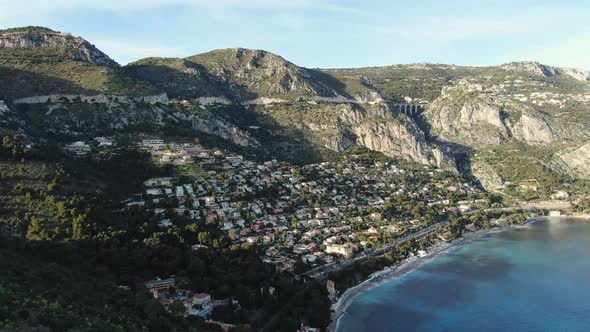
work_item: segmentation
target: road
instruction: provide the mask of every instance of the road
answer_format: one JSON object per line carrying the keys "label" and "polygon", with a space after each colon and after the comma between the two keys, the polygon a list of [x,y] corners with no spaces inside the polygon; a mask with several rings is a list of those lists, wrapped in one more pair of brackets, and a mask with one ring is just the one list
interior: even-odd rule
{"label": "road", "polygon": [[333,271],[342,269],[347,267],[358,261],[374,256],[378,256],[393,248],[397,244],[405,243],[411,239],[421,238],[435,231],[440,225],[444,225],[448,223],[448,221],[441,221],[418,231],[404,236],[389,244],[387,244],[378,249],[366,254],[351,258],[338,262],[334,262],[317,267],[302,274],[304,276],[315,278],[321,278]]}
{"label": "road", "polygon": [[[329,273],[333,271],[345,268],[360,260],[373,256],[381,255],[392,248],[397,244],[403,243],[411,239],[420,238],[429,234],[436,230],[438,226],[447,225],[448,219],[431,225],[416,232],[408,234],[401,238],[397,239],[393,242],[385,245],[378,249],[369,253],[352,258],[346,259],[339,262],[334,262],[317,267],[302,274],[304,276],[314,278],[322,278]],[[549,200],[537,202],[524,202],[514,207],[494,208],[485,209],[484,212],[501,213],[510,213],[522,211],[528,211],[537,209],[556,210],[566,210],[571,208],[571,203],[564,201]],[[474,210],[465,213],[472,214],[478,211]]]}

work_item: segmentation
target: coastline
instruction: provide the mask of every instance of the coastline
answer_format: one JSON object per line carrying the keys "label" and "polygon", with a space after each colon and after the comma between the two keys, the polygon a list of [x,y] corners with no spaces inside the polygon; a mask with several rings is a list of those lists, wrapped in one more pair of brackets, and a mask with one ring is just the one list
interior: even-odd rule
{"label": "coastline", "polygon": [[[356,297],[386,282],[398,279],[440,256],[448,253],[460,247],[465,244],[493,234],[515,229],[522,228],[542,220],[547,220],[554,217],[536,216],[526,220],[520,225],[497,228],[493,228],[488,230],[478,230],[474,232],[463,235],[463,237],[456,239],[451,242],[431,247],[425,256],[402,261],[396,265],[374,273],[366,280],[361,283],[346,290],[338,300],[332,307],[334,311],[332,315],[332,320],[326,331],[332,332],[336,332],[341,318],[346,314],[346,310]],[[565,215],[557,218],[572,218],[589,219],[590,215],[586,217],[579,217]]]}

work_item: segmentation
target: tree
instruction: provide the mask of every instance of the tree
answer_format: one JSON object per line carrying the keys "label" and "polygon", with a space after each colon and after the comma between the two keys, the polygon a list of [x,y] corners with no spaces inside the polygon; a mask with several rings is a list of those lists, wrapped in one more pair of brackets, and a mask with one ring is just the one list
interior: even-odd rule
{"label": "tree", "polygon": [[11,136],[4,136],[2,139],[2,151],[6,154],[10,155],[14,158],[21,157],[24,152],[24,145],[23,140],[21,135],[15,135]]}
{"label": "tree", "polygon": [[170,313],[178,317],[180,317],[184,315],[186,311],[186,309],[181,301],[174,301],[171,305],[170,303],[169,309]]}
{"label": "tree", "polygon": [[199,232],[198,235],[198,239],[199,243],[204,245],[208,243],[209,241],[209,234],[206,232]]}

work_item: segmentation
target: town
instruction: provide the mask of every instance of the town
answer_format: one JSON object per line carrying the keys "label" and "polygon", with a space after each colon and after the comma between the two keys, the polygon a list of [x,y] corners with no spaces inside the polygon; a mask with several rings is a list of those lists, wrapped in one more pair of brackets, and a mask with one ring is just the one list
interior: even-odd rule
{"label": "town", "polygon": [[[182,166],[190,165],[198,170],[193,177],[179,176],[152,178],[144,181],[144,191],[124,201],[128,208],[136,206],[153,213],[162,231],[185,227],[199,229],[198,236],[191,248],[196,251],[212,247],[228,246],[233,249],[256,247],[263,256],[263,261],[274,266],[276,271],[289,272],[295,275],[328,267],[375,253],[405,236],[427,230],[434,230],[437,224],[445,222],[449,213],[467,212],[491,205],[483,191],[465,182],[457,175],[437,169],[391,160],[379,154],[361,148],[344,154],[340,160],[302,166],[297,166],[275,160],[259,162],[248,160],[238,154],[205,148],[196,142],[181,143],[167,142],[158,138],[149,138],[138,142],[138,147],[151,154],[154,163]],[[161,288],[162,281],[154,280],[146,282],[146,286],[167,309],[176,300],[185,305],[185,314],[210,318],[214,301],[209,294],[178,291],[171,295],[166,289],[174,284],[170,277]]]}

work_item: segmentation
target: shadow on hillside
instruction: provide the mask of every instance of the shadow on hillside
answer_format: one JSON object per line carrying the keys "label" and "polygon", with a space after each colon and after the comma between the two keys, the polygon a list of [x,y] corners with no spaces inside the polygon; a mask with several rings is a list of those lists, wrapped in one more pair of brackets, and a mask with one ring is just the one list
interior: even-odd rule
{"label": "shadow on hillside", "polygon": [[311,69],[307,69],[308,72],[311,72],[312,77],[317,80],[327,85],[327,87],[335,91],[345,97],[351,99],[355,98],[346,92],[346,85],[342,81],[328,73],[319,70]]}
{"label": "shadow on hillside", "polygon": [[431,141],[440,147],[443,151],[448,153],[452,155],[456,162],[458,170],[463,174],[468,181],[482,189],[484,188],[481,183],[473,174],[472,164],[470,156],[476,151],[471,147],[460,144],[450,142],[446,142],[439,141],[435,139],[431,140]]}
{"label": "shadow on hillside", "polygon": [[[293,126],[282,125],[266,113],[256,112],[257,105],[247,106],[237,104],[231,105],[220,105],[209,107],[212,113],[220,117],[259,140],[265,149],[269,151],[269,156],[299,164],[321,161],[329,151],[315,143],[301,130]],[[154,84],[162,89],[172,98],[196,98],[204,96],[223,96],[236,101],[257,98],[261,96],[249,91],[247,86],[234,83],[229,84],[209,72],[203,65],[187,60],[180,60],[185,67],[196,70],[183,72],[169,66],[157,64],[135,65],[125,67],[124,70],[133,77]],[[344,84],[332,76],[316,70],[307,70],[314,80],[318,80],[327,89],[335,89],[344,93]],[[220,142],[209,135],[203,135],[204,139],[214,144]],[[284,103],[280,107],[292,107],[292,104]],[[231,144],[225,144],[235,150],[236,146]]]}
{"label": "shadow on hillside", "polygon": [[39,95],[60,94],[84,94],[91,95],[100,93],[100,91],[83,88],[78,83],[60,78],[45,75],[29,71],[0,66],[0,100],[6,100],[8,101],[20,98]]}
{"label": "shadow on hillside", "polygon": [[210,74],[204,66],[187,60],[179,60],[187,69],[187,71],[180,71],[169,66],[156,64],[147,64],[129,65],[121,69],[123,73],[138,80],[154,85],[164,91],[171,98],[197,98],[203,96],[225,96],[230,98],[237,92],[244,91],[246,87],[235,87],[238,91],[233,91],[227,88],[226,84],[215,76]]}
{"label": "shadow on hillside", "polygon": [[[230,105],[216,108],[213,112],[225,120],[235,125],[242,130],[249,133],[252,137],[256,138],[269,153],[270,157],[280,160],[286,160],[298,164],[314,163],[323,160],[326,155],[329,151],[321,147],[310,139],[304,132],[293,125],[289,126],[282,125],[268,114],[257,112],[253,106],[247,107],[240,105]],[[294,107],[289,104],[281,104],[280,107]]]}

